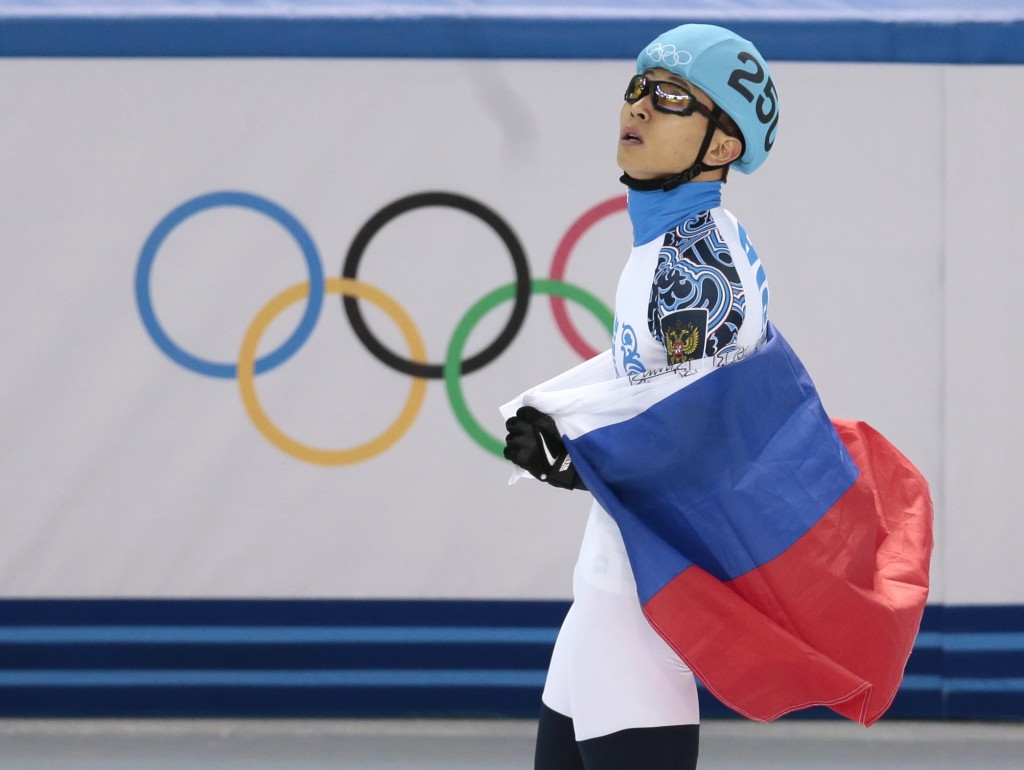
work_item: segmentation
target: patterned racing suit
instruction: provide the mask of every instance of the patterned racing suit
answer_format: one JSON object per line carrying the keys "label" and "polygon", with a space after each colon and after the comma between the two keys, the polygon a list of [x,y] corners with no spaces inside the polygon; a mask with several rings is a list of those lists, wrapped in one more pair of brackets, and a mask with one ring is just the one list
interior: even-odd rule
{"label": "patterned racing suit", "polygon": [[[670,365],[723,366],[745,357],[763,341],[767,324],[768,288],[762,266],[740,223],[720,205],[722,182],[687,183],[670,191],[630,191],[628,205],[635,240],[616,292],[612,355],[617,376],[639,377]],[[591,509],[573,579],[573,602],[556,641],[542,699],[550,709],[572,718],[578,742],[625,729],[699,723],[699,713],[694,675],[653,629],[643,616],[630,563],[619,530],[610,516],[595,502]]]}

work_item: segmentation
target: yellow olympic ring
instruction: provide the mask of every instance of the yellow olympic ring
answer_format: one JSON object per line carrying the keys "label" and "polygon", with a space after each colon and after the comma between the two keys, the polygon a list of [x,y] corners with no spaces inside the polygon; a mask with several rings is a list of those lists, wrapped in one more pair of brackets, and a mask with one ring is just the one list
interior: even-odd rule
{"label": "yellow olympic ring", "polygon": [[[250,418],[260,432],[279,449],[303,461],[323,465],[341,465],[358,463],[383,452],[398,440],[412,425],[425,399],[427,384],[425,379],[413,378],[408,399],[397,419],[381,434],[370,441],[352,448],[331,450],[316,448],[296,441],[279,429],[266,414],[257,398],[255,390],[255,370],[256,352],[259,341],[273,319],[289,306],[309,296],[310,285],[308,281],[290,287],[272,298],[259,312],[246,332],[242,343],[237,370],[241,399]],[[427,362],[425,345],[411,318],[393,298],[371,285],[349,278],[327,278],[324,283],[324,293],[356,297],[373,303],[391,317],[405,338],[413,361]]]}

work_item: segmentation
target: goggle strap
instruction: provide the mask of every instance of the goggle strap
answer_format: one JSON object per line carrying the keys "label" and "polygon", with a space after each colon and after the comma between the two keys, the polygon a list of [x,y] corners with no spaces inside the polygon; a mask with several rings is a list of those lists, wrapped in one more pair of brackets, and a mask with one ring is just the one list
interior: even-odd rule
{"label": "goggle strap", "polygon": [[712,116],[708,123],[703,141],[697,156],[697,163],[701,163],[706,153],[710,146],[711,141],[715,132],[719,127],[719,117],[724,113],[716,103],[712,111]]}
{"label": "goggle strap", "polygon": [[624,172],[620,177],[619,181],[630,189],[640,191],[649,191],[660,190],[665,182],[665,179],[658,179],[642,180],[634,178]]}
{"label": "goggle strap", "polygon": [[720,166],[704,166],[703,161],[717,127],[717,118],[723,111],[716,105],[713,110],[714,120],[709,120],[707,129],[693,165],[684,171],[663,181],[660,187],[667,192],[685,183],[689,182],[704,171],[720,168]]}
{"label": "goggle strap", "polygon": [[630,189],[640,191],[653,191],[657,190],[668,191],[690,181],[704,171],[722,168],[722,166],[708,166],[698,163],[686,170],[671,177],[646,180],[636,179],[624,173],[620,176],[619,181]]}

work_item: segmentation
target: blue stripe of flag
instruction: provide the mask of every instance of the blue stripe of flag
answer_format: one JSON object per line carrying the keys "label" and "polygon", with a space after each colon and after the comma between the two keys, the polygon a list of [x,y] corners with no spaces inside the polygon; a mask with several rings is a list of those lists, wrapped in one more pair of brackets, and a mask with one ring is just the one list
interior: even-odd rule
{"label": "blue stripe of flag", "polygon": [[770,326],[768,342],[750,358],[722,368],[672,393],[650,408],[626,421],[598,428],[567,443],[587,486],[618,524],[628,549],[643,603],[693,563],[722,581],[734,579],[776,558],[812,527],[856,480],[858,471],[824,411],[809,376],[782,336]]}

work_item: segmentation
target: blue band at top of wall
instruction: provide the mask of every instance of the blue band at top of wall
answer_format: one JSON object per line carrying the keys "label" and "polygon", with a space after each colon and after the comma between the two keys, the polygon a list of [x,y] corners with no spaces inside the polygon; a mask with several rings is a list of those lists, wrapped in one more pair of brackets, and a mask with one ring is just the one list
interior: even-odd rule
{"label": "blue band at top of wall", "polygon": [[8,15],[0,11],[0,57],[339,57],[515,59],[633,59],[640,48],[672,24],[693,21],[719,23],[756,42],[768,60],[791,61],[980,64],[1024,64],[1024,20],[964,21],[917,21],[856,19],[750,20],[679,16],[675,18],[555,18],[456,16],[387,17],[177,16]]}

